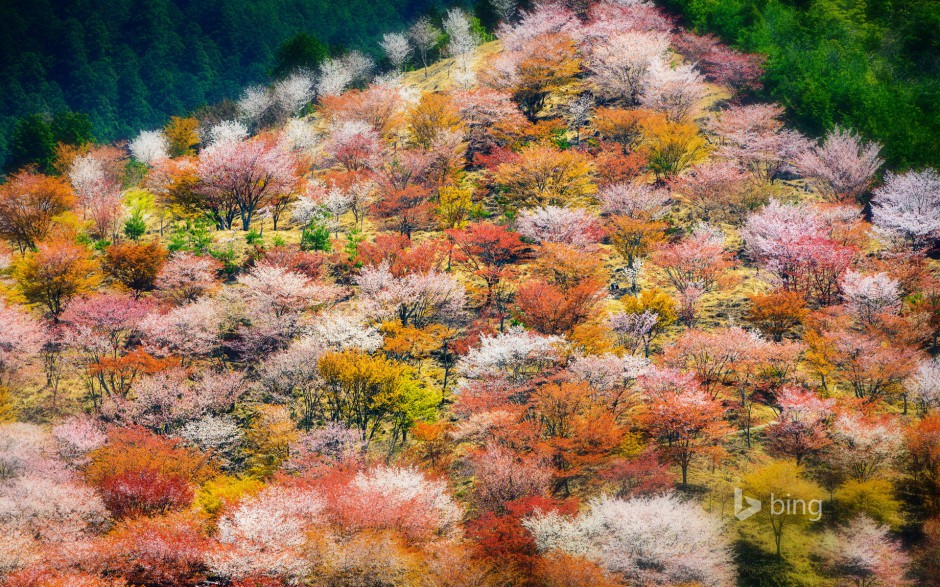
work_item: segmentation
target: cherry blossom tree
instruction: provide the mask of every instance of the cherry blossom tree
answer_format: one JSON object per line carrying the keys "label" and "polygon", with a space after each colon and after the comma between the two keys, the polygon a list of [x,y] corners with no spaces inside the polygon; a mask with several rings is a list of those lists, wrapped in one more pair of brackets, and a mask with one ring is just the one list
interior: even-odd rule
{"label": "cherry blossom tree", "polygon": [[158,161],[169,158],[169,143],[162,131],[141,131],[137,136],[128,146],[132,156],[138,161],[147,165],[152,165]]}
{"label": "cherry blossom tree", "polygon": [[505,377],[512,381],[520,381],[537,374],[541,370],[550,365],[557,359],[558,345],[564,340],[556,336],[543,336],[519,329],[512,329],[506,332],[491,336],[482,336],[478,347],[472,348],[461,361],[460,367],[463,375],[469,378],[484,378],[495,375]]}
{"label": "cherry blossom tree", "polygon": [[841,284],[843,295],[850,310],[855,313],[860,321],[869,324],[873,324],[880,313],[897,313],[900,309],[900,298],[898,286],[898,282],[883,272],[867,275],[850,270],[845,271]]}
{"label": "cherry blossom tree", "polygon": [[672,67],[661,59],[654,59],[650,63],[639,97],[640,104],[645,107],[665,113],[670,120],[677,121],[684,121],[692,114],[697,104],[705,95],[705,88],[700,75],[691,64],[685,64]]}
{"label": "cherry blossom tree", "polygon": [[428,56],[429,52],[434,48],[440,35],[440,30],[435,27],[427,17],[421,17],[410,27],[408,33],[409,39],[414,45],[421,58],[421,61],[425,71],[425,77],[427,76]]}
{"label": "cherry blossom tree", "polygon": [[699,288],[705,293],[715,290],[725,281],[727,273],[733,265],[732,255],[724,249],[724,235],[721,230],[703,224],[697,226],[687,238],[665,246],[653,254],[653,262],[662,268],[669,283],[681,293],[687,291],[692,286]]}
{"label": "cherry blossom tree", "polygon": [[394,317],[404,326],[412,325],[420,328],[432,322],[451,322],[460,317],[464,306],[464,288],[454,277],[435,271],[420,273],[410,273],[401,277],[396,277],[391,274],[388,263],[383,261],[379,266],[364,268],[356,279],[362,295],[366,314],[379,321]]}
{"label": "cherry blossom tree", "polygon": [[238,579],[257,575],[297,580],[308,574],[310,563],[303,554],[303,548],[307,540],[307,533],[311,527],[324,521],[325,500],[314,489],[272,485],[256,495],[243,500],[234,511],[222,517],[218,523],[218,535],[219,547],[207,555],[208,563],[213,572],[230,579]]}
{"label": "cherry blossom tree", "polygon": [[599,243],[603,238],[603,232],[599,225],[597,218],[585,210],[578,208],[566,208],[554,206],[548,206],[524,211],[517,222],[517,230],[524,236],[540,242],[560,243],[583,247]]}
{"label": "cherry blossom tree", "polygon": [[524,520],[523,525],[534,535],[540,551],[558,550],[595,559],[609,572],[617,574],[627,581],[643,584],[673,584],[691,581],[707,586],[720,587],[733,585],[730,545],[723,537],[721,522],[693,502],[684,501],[673,495],[622,500],[605,497],[592,501],[589,510],[573,518],[566,518],[554,512],[535,515]]}
{"label": "cherry blossom tree", "polygon": [[812,146],[810,141],[798,132],[790,129],[785,129],[782,119],[784,108],[776,104],[750,104],[732,106],[718,113],[717,118],[711,125],[713,129],[722,139],[719,149],[721,155],[740,162],[759,178],[771,181],[783,171],[794,166],[798,158]]}
{"label": "cherry blossom tree", "polygon": [[627,216],[634,219],[649,218],[654,220],[660,218],[667,212],[670,201],[670,195],[667,190],[655,187],[651,184],[635,183],[615,183],[607,185],[600,189],[598,196],[605,214]]}
{"label": "cherry blossom tree", "polygon": [[221,121],[208,129],[204,142],[206,147],[224,143],[236,143],[244,140],[248,138],[248,129],[245,125],[238,121],[230,120],[232,121]]}
{"label": "cherry blossom tree", "polygon": [[[229,198],[234,204],[241,218],[243,230],[248,230],[255,212],[269,204],[273,198],[293,193],[297,188],[297,165],[292,155],[281,150],[274,141],[263,137],[240,142],[220,143],[205,149],[201,156],[198,170],[203,192],[210,199],[222,200]],[[225,217],[210,208],[220,228],[231,229],[234,218]]]}
{"label": "cherry blossom tree", "polygon": [[827,134],[822,144],[801,154],[796,161],[797,167],[803,175],[812,180],[824,194],[844,201],[856,199],[867,189],[883,162],[879,155],[881,147],[874,143],[864,143],[853,131],[837,127]]}
{"label": "cherry blossom tree", "polygon": [[385,33],[380,45],[388,58],[397,71],[401,71],[405,64],[412,54],[412,48],[406,35],[401,33]]}
{"label": "cherry blossom tree", "polygon": [[144,334],[144,347],[158,356],[175,356],[184,358],[184,363],[199,357],[210,357],[219,350],[221,343],[221,324],[224,317],[224,310],[216,300],[208,298],[174,308],[165,313],[152,313],[142,320],[139,327]]}
{"label": "cherry blossom tree", "polygon": [[940,407],[940,360],[935,358],[921,362],[916,371],[905,383],[905,387],[912,395],[920,407],[922,413],[926,414],[931,408]]}
{"label": "cherry blossom tree", "polygon": [[741,233],[750,256],[771,273],[785,290],[799,292],[824,304],[833,302],[837,293],[839,281],[856,254],[854,248],[834,240],[839,222],[834,222],[808,204],[788,205],[772,200],[767,206],[749,217]]}
{"label": "cherry blossom tree", "polygon": [[663,33],[632,31],[627,31],[600,39],[591,45],[585,64],[590,74],[589,79],[597,89],[598,96],[608,100],[622,100],[628,105],[637,104],[646,84],[650,68],[654,62],[664,59],[669,45],[668,37]]}
{"label": "cherry blossom tree", "polygon": [[879,586],[902,586],[912,584],[907,575],[911,560],[898,543],[889,536],[888,529],[865,516],[859,516],[852,520],[847,527],[829,533],[826,537],[822,553],[827,564],[832,571],[856,587]]}
{"label": "cherry blossom tree", "polygon": [[927,169],[921,172],[912,171],[899,175],[888,173],[884,185],[874,191],[872,202],[873,223],[886,237],[900,239],[915,250],[921,249],[940,235],[940,177],[934,169]]}
{"label": "cherry blossom tree", "polygon": [[193,302],[212,289],[217,285],[216,272],[219,268],[219,264],[214,258],[197,256],[186,252],[179,252],[172,256],[157,276],[156,285],[161,296],[178,303]]}
{"label": "cherry blossom tree", "polygon": [[772,454],[789,456],[795,459],[798,466],[808,457],[814,456],[831,444],[827,428],[828,422],[831,418],[834,399],[823,399],[811,391],[805,391],[792,387],[786,387],[777,394],[776,403],[780,412],[780,418],[766,429],[768,438],[767,447]]}
{"label": "cherry blossom tree", "polygon": [[68,170],[68,177],[73,186],[84,215],[93,222],[95,232],[98,238],[116,240],[119,226],[124,214],[120,176],[122,155],[111,148],[100,148],[74,159]]}
{"label": "cherry blossom tree", "polygon": [[901,432],[896,422],[884,417],[865,416],[861,414],[843,413],[836,417],[833,426],[833,439],[836,449],[830,452],[829,460],[854,479],[863,481],[871,478],[896,455],[901,443]]}
{"label": "cherry blossom tree", "polygon": [[0,330],[0,387],[13,388],[22,370],[33,359],[37,356],[46,340],[46,334],[43,325],[33,317],[17,308],[0,304],[0,322],[3,326]]}
{"label": "cherry blossom tree", "polygon": [[491,442],[471,460],[475,482],[476,501],[482,508],[499,511],[508,502],[528,496],[544,494],[548,489],[551,478],[551,471],[549,466],[532,457],[521,457],[512,451]]}

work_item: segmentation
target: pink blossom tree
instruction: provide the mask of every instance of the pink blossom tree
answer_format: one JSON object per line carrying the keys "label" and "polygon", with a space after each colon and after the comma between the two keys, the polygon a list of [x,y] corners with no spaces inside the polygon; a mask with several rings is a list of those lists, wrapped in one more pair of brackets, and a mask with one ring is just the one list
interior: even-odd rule
{"label": "pink blossom tree", "polygon": [[173,255],[158,274],[155,284],[161,296],[177,303],[192,302],[218,285],[216,273],[220,266],[218,262],[208,256],[197,256],[187,252],[180,252]]}
{"label": "pink blossom tree", "polygon": [[409,273],[400,277],[393,276],[386,260],[375,267],[364,268],[356,279],[356,283],[360,288],[366,314],[378,321],[395,318],[404,326],[412,325],[420,328],[434,322],[453,322],[461,316],[465,302],[465,291],[463,286],[452,276],[436,271]]}
{"label": "pink blossom tree", "polygon": [[758,177],[771,182],[780,172],[793,166],[798,157],[812,146],[809,140],[796,131],[784,128],[782,119],[784,108],[776,104],[751,104],[742,106],[733,106],[719,112],[716,120],[710,125],[720,138],[719,153],[727,158],[738,161]]}
{"label": "pink blossom tree", "polygon": [[221,327],[224,316],[224,310],[215,299],[208,298],[175,308],[163,313],[155,312],[148,315],[140,324],[140,328],[144,335],[144,348],[158,356],[176,356],[182,358],[184,365],[197,358],[213,356],[221,347]]}
{"label": "pink blossom tree", "polygon": [[517,229],[520,234],[539,242],[560,243],[583,247],[598,243],[603,239],[604,234],[596,217],[583,209],[549,206],[524,211],[517,221]]}
{"label": "pink blossom tree", "polygon": [[23,369],[31,360],[37,356],[46,340],[45,330],[41,322],[20,309],[0,303],[0,366],[0,387],[13,388],[18,381]]}
{"label": "pink blossom tree", "polygon": [[[202,192],[210,198],[230,198],[237,208],[241,218],[243,230],[248,230],[253,216],[258,209],[266,206],[273,198],[293,193],[298,187],[298,166],[292,154],[282,151],[274,140],[263,138],[256,138],[245,141],[221,143],[208,148],[202,153],[198,169]],[[231,229],[233,219],[216,215],[216,221],[220,228]]]}
{"label": "pink blossom tree", "polygon": [[888,529],[865,516],[859,516],[852,520],[848,526],[826,536],[822,553],[828,567],[837,575],[856,587],[866,587],[881,586],[901,587],[912,584],[907,575],[911,561],[898,542],[889,537]]}
{"label": "pink blossom tree", "polygon": [[245,499],[232,511],[219,519],[217,538],[220,545],[207,555],[208,565],[216,574],[229,579],[240,579],[252,576],[278,577],[288,580],[300,580],[309,572],[310,563],[304,555],[303,548],[307,541],[307,533],[316,525],[324,521],[325,500],[314,489],[308,488],[271,485],[256,495]]}
{"label": "pink blossom tree", "polygon": [[854,131],[837,127],[827,134],[822,144],[801,154],[796,160],[796,166],[803,175],[811,180],[825,195],[845,201],[857,198],[870,186],[875,174],[884,161],[879,157],[881,147],[874,143],[864,143]]}
{"label": "pink blossom tree", "polygon": [[606,185],[599,191],[598,196],[605,214],[627,216],[634,219],[648,218],[655,219],[662,217],[668,210],[671,199],[670,194],[667,190],[655,187],[649,184],[633,183],[616,183]]}
{"label": "pink blossom tree", "polygon": [[827,428],[828,423],[831,418],[835,399],[823,399],[811,391],[804,391],[794,387],[786,387],[777,394],[776,403],[780,413],[778,420],[767,427],[766,432],[768,437],[767,448],[773,454],[793,457],[798,465],[808,457],[816,455],[831,443]]}
{"label": "pink blossom tree", "polygon": [[638,104],[643,93],[652,64],[664,59],[669,45],[668,36],[662,33],[650,32],[627,31],[600,39],[591,45],[585,64],[590,74],[588,78],[596,88],[599,96],[607,100],[622,100],[628,105]]}

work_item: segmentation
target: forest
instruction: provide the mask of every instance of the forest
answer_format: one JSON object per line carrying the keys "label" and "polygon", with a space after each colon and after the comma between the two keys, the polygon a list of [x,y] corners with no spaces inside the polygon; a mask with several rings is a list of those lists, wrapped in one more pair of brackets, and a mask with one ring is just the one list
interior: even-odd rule
{"label": "forest", "polygon": [[245,86],[266,81],[277,63],[278,49],[295,34],[306,33],[336,51],[344,47],[374,49],[382,33],[402,28],[420,16],[444,5],[434,0],[331,1],[323,0],[203,0],[188,2],[177,0],[71,0],[67,2],[1,0],[0,8],[4,23],[0,33],[0,164],[8,156],[16,120],[32,115],[51,116],[65,111],[86,114],[98,140],[107,141],[129,138],[141,128],[162,125],[173,115],[183,115],[205,106],[236,98]]}
{"label": "forest", "polygon": [[907,168],[928,165],[937,166],[940,161],[940,21],[940,2],[935,0],[665,0],[668,5],[680,11],[698,32],[713,32],[743,50],[767,56],[765,79],[768,97],[787,107],[804,131],[819,134],[839,123],[883,144],[885,157],[893,165]]}
{"label": "forest", "polygon": [[[742,35],[759,21],[754,10],[712,12],[726,0],[662,6],[645,0],[574,0],[517,5],[513,0],[491,0],[485,10],[454,6],[426,12],[411,4],[388,29],[327,34],[287,27],[270,60],[226,102],[147,120],[121,140],[103,141],[79,111],[60,111],[41,121],[51,147],[9,173],[0,187],[0,587],[734,587],[896,587],[940,585],[940,181],[929,150],[909,159],[845,120],[869,120],[854,107],[814,129],[791,91],[780,93],[779,53],[746,52]],[[906,59],[930,60],[929,39],[908,46]],[[166,30],[197,26],[169,10]]]}

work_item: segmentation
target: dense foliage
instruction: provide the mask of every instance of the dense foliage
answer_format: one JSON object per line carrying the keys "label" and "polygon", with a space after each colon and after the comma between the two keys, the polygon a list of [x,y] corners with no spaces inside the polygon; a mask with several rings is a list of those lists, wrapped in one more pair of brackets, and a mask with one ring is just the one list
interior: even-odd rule
{"label": "dense foliage", "polygon": [[15,121],[30,114],[70,111],[87,113],[99,140],[126,138],[141,128],[162,126],[171,115],[187,113],[196,108],[236,97],[244,86],[265,80],[269,73],[284,73],[282,64],[305,52],[297,41],[278,52],[284,42],[303,31],[325,45],[374,48],[383,33],[403,26],[441,3],[434,0],[398,0],[337,2],[300,0],[236,1],[208,0],[188,3],[174,0],[37,2],[18,0],[3,0],[0,6],[5,21],[0,34],[0,154],[7,153]]}
{"label": "dense foliage", "polygon": [[664,3],[679,9],[698,32],[713,32],[744,50],[767,55],[765,80],[767,94],[787,107],[807,132],[819,133],[838,125],[853,127],[867,137],[882,142],[889,163],[903,167],[936,166],[940,160],[940,21],[940,2],[934,0],[711,0],[668,0]]}

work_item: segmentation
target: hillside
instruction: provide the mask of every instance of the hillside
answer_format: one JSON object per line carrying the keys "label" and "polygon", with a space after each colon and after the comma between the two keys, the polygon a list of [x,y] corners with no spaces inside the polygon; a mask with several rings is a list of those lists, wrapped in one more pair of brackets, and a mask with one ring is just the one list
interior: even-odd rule
{"label": "hillside", "polygon": [[[237,104],[138,129],[128,142],[61,147],[51,170],[23,169],[0,186],[0,549],[0,586],[378,587],[879,586],[934,585],[940,566],[940,263],[932,256],[940,239],[940,176],[935,169],[904,170],[885,161],[882,146],[845,127],[810,136],[789,124],[784,106],[763,100],[763,59],[682,27],[678,18],[645,1],[604,1],[507,9],[492,41],[477,19],[459,8],[384,37],[381,67],[357,51],[327,57],[315,71],[294,71],[269,85],[244,88]],[[449,58],[423,60],[432,48]]]}

